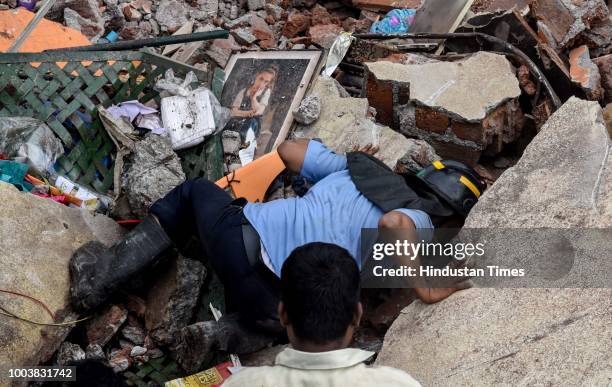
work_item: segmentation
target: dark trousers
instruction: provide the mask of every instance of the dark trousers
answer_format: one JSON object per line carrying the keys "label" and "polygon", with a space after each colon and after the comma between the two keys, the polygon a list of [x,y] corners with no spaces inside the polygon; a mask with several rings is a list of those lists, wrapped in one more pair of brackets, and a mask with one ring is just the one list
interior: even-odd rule
{"label": "dark trousers", "polygon": [[278,296],[249,263],[243,242],[242,229],[243,220],[242,207],[233,200],[230,195],[213,183],[199,177],[179,185],[152,206],[151,211],[159,220],[162,226],[177,247],[181,247],[194,235],[198,237],[212,267],[225,287],[229,305],[235,305],[245,318],[252,321],[274,318],[277,314]]}

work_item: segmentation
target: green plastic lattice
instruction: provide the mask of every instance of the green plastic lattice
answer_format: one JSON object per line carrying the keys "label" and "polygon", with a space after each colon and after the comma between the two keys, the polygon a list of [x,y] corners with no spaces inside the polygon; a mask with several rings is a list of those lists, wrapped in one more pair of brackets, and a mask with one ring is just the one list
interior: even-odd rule
{"label": "green plastic lattice", "polygon": [[[146,50],[129,52],[78,52],[27,54],[0,54],[0,116],[25,116],[37,118],[45,122],[61,140],[66,152],[57,162],[58,173],[100,192],[105,192],[112,187],[115,148],[98,118],[96,106],[100,104],[105,106],[135,99],[143,103],[153,99],[159,100],[159,95],[153,88],[155,82],[171,67],[177,76],[183,76],[189,71],[193,71],[201,82],[208,86],[211,82],[206,72],[152,53]],[[217,161],[220,138],[213,138],[200,146],[181,152],[188,177],[203,176],[213,179],[220,178],[222,154]]]}

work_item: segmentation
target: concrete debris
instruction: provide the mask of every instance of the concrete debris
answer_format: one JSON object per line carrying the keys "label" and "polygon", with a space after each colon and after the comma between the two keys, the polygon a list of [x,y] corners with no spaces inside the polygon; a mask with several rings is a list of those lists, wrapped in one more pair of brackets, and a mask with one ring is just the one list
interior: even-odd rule
{"label": "concrete debris", "polygon": [[[108,245],[115,243],[122,235],[122,229],[111,219],[101,215],[94,216],[84,210],[66,207],[50,200],[19,192],[11,185],[1,182],[0,187],[0,195],[8,205],[0,206],[0,249],[2,256],[0,267],[3,288],[23,293],[44,301],[56,317],[55,322],[70,321],[78,318],[78,314],[72,311],[69,305],[69,281],[68,263],[74,251],[86,242],[96,240]],[[12,319],[3,319],[1,325],[3,339],[11,336],[10,340],[0,340],[0,368],[5,369],[27,366],[33,366],[46,362],[60,346],[71,327],[54,327],[50,329],[23,323]],[[42,319],[39,306],[26,299],[11,297],[6,297],[2,302],[4,307],[10,310],[19,311],[21,315],[34,319]]]}
{"label": "concrete debris", "polygon": [[411,172],[416,173],[433,162],[442,158],[437,154],[434,148],[425,141],[413,139],[409,139],[408,147],[404,156],[398,160],[397,166],[396,168],[397,172],[402,173]]}
{"label": "concrete debris", "polygon": [[257,39],[251,32],[249,29],[245,28],[239,28],[232,31],[232,34],[238,43],[246,45],[250,45],[254,43]]}
{"label": "concrete debris", "polygon": [[321,101],[319,97],[315,95],[310,95],[305,98],[301,101],[300,105],[297,109],[293,111],[293,117],[295,121],[303,125],[309,125],[316,121],[319,117],[321,112]]}
{"label": "concrete debris", "polygon": [[103,346],[107,344],[118,331],[126,320],[127,319],[128,311],[123,306],[117,305],[112,305],[106,309],[92,319],[87,325],[87,336],[88,344],[97,344]]}
{"label": "concrete debris", "polygon": [[275,341],[274,337],[266,335],[251,329],[237,320],[232,315],[222,317],[219,321],[206,321],[193,324],[183,328],[177,336],[175,355],[177,363],[188,373],[197,372],[203,365],[212,360],[212,357],[216,351],[222,351],[226,353],[240,354],[252,353],[266,348]]}
{"label": "concrete debris", "polygon": [[[381,61],[366,64],[369,73],[367,91],[369,101],[379,112],[392,113],[400,133],[429,141],[441,157],[458,159],[472,165],[476,163],[484,151],[493,154],[499,153],[504,145],[518,139],[522,125],[522,114],[518,101],[521,91],[512,66],[504,56],[485,52],[479,52],[461,61],[428,63],[420,65],[406,65]],[[466,90],[470,90],[470,98],[465,98]]]}
{"label": "concrete debris", "polygon": [[172,34],[188,21],[188,13],[184,3],[176,0],[162,0],[155,14],[155,18],[161,27],[162,31],[166,31]]}
{"label": "concrete debris", "polygon": [[102,32],[104,32],[104,25],[105,21],[100,10],[99,5],[97,0],[60,0],[55,2],[47,14],[48,19],[57,21],[61,21],[65,15],[65,9],[69,8],[85,19],[101,28]]}
{"label": "concrete debris", "polygon": [[178,157],[173,150],[169,138],[156,135],[148,134],[143,140],[136,142],[131,165],[123,175],[123,189],[128,198],[132,212],[140,217],[146,217],[149,208],[154,202],[163,197],[171,190],[186,179]]}
{"label": "concrete debris", "polygon": [[130,355],[131,357],[135,357],[144,355],[147,351],[147,349],[143,347],[139,346],[134,346],[131,350]]}
{"label": "concrete debris", "polygon": [[[424,385],[473,385],[476,380],[481,385],[514,384],[518,377],[524,384],[605,385],[609,379],[609,357],[601,355],[608,352],[611,289],[507,289],[471,289],[462,291],[435,305],[426,305],[418,301],[405,308],[387,333],[383,347],[375,364],[397,367],[408,371]],[[597,103],[572,98],[558,110],[526,149],[520,161],[505,172],[481,198],[468,217],[465,227],[484,229],[502,245],[490,248],[496,251],[505,243],[499,230],[510,228],[609,228],[612,224],[612,160],[608,155],[610,140],[601,121],[601,110]],[[587,242],[573,241],[575,250],[592,251]],[[598,260],[600,267],[605,267],[607,256],[595,254],[591,258]],[[478,316],[486,322],[475,329],[473,316]],[[434,347],[429,343],[435,335],[437,343]]]}
{"label": "concrete debris", "polygon": [[247,0],[248,8],[249,10],[254,11],[262,9],[265,7],[265,0]]}
{"label": "concrete debris", "polygon": [[57,361],[58,365],[63,366],[67,366],[74,362],[85,360],[87,354],[83,350],[78,344],[74,344],[66,341],[61,344],[61,345],[58,351],[57,356]]}
{"label": "concrete debris", "polygon": [[562,49],[572,48],[579,44],[588,43],[592,38],[588,33],[590,29],[604,24],[609,26],[609,10],[607,5],[604,0],[573,1],[569,0],[537,0],[533,2],[532,11],[536,19],[540,21],[539,28],[545,28],[547,32],[541,32],[541,36],[551,36],[554,40],[553,45]]}
{"label": "concrete debris", "polygon": [[109,360],[109,364],[115,373],[125,372],[132,364],[132,359],[130,358],[130,354],[131,350],[127,349],[121,349],[123,350],[116,349],[111,352]]}
{"label": "concrete debris", "polygon": [[225,154],[233,155],[237,156],[240,149],[241,142],[240,133],[234,131],[226,130],[222,132],[222,141],[223,149]]}
{"label": "concrete debris", "polygon": [[379,146],[380,150],[377,156],[391,168],[395,167],[398,161],[406,154],[406,150],[409,146],[410,140],[389,128],[377,124],[368,118],[368,100],[364,98],[353,98],[343,96],[340,91],[341,87],[334,79],[321,76],[316,79],[309,96],[317,96],[321,102],[321,112],[318,120],[310,125],[299,125],[295,131],[295,136],[303,138],[318,138],[331,149],[338,153],[344,153],[351,150],[355,145],[362,146],[370,143]]}
{"label": "concrete debris", "polygon": [[240,50],[240,45],[236,43],[236,41],[231,34],[227,39],[213,39],[209,47],[204,53],[210,58],[218,65],[222,67],[225,67],[234,50]]}
{"label": "concrete debris", "polygon": [[64,19],[67,27],[72,28],[80,32],[91,40],[96,41],[104,34],[104,24],[95,22],[91,19],[84,18],[77,12],[70,8],[64,8]]}
{"label": "concrete debris", "polygon": [[91,360],[106,360],[106,357],[102,346],[98,344],[89,344],[86,349],[86,359]]}
{"label": "concrete debris", "polygon": [[135,326],[125,326],[121,331],[122,336],[124,337],[134,344],[139,345],[144,344],[145,335],[145,331],[141,327]]}
{"label": "concrete debris", "polygon": [[198,261],[180,256],[178,259],[173,259],[165,265],[156,278],[155,282],[148,292],[147,299],[147,307],[145,315],[145,326],[151,337],[158,345],[171,345],[179,331],[190,323],[194,315],[201,288],[206,277],[206,270],[203,264]]}
{"label": "concrete debris", "polygon": [[601,78],[598,66],[591,60],[588,46],[584,45],[570,51],[570,73],[572,81],[580,86],[585,93],[588,99],[593,100],[601,100],[604,95],[604,91],[601,85]]}

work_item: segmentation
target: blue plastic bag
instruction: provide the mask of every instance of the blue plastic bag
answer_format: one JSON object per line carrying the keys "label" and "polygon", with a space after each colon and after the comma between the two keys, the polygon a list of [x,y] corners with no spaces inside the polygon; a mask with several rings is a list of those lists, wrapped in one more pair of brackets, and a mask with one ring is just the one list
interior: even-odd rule
{"label": "blue plastic bag", "polygon": [[414,22],[416,11],[413,9],[395,9],[388,12],[382,20],[373,23],[370,30],[371,33],[392,34],[407,33],[410,27]]}

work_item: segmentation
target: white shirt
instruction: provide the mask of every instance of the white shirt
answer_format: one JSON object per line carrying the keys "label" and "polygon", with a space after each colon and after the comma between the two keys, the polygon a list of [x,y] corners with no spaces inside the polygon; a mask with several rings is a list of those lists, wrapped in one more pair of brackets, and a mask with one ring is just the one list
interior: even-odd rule
{"label": "white shirt", "polygon": [[241,386],[258,387],[344,387],[348,386],[353,387],[379,386],[392,387],[419,387],[420,383],[405,372],[394,368],[377,366],[372,368],[362,363],[373,356],[373,352],[350,348],[318,353],[302,352],[288,347],[277,355],[274,366],[256,367],[246,367],[231,377],[224,383],[222,387],[237,387]]}

